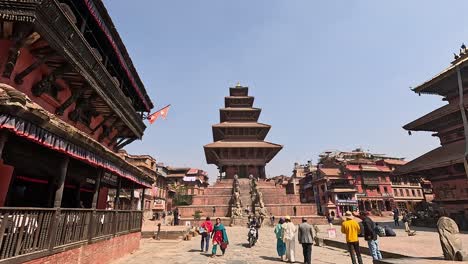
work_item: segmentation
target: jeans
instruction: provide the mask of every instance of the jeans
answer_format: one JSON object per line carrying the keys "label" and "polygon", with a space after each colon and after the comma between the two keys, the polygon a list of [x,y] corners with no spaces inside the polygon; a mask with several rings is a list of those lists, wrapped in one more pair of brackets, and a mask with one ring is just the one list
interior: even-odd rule
{"label": "jeans", "polygon": [[356,264],[356,260],[355,255],[357,255],[357,259],[359,264],[363,264],[361,254],[360,252],[359,241],[355,241],[357,242],[347,242],[348,250],[350,254],[352,262],[352,264]]}
{"label": "jeans", "polygon": [[312,245],[311,243],[310,243],[302,243],[303,250],[304,262],[306,264],[311,264]]}
{"label": "jeans", "polygon": [[394,218],[394,224],[395,226],[399,226],[399,219],[398,218]]}
{"label": "jeans", "polygon": [[368,242],[368,246],[373,260],[381,260],[382,258],[382,256],[379,247],[379,241],[377,240],[369,240]]}
{"label": "jeans", "polygon": [[210,236],[209,234],[205,232],[205,233],[202,234],[201,239],[201,248],[202,252],[205,244],[205,251],[208,251],[209,246]]}

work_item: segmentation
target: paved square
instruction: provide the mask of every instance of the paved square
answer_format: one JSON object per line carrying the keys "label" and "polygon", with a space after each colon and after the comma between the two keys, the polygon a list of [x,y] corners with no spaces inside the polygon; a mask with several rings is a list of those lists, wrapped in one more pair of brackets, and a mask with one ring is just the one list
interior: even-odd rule
{"label": "paved square", "polygon": [[[200,235],[189,241],[156,241],[152,239],[143,239],[139,250],[130,255],[118,260],[114,264],[160,263],[169,264],[204,263],[248,264],[261,263],[281,263],[276,252],[276,239],[272,227],[264,227],[260,229],[260,233],[259,242],[252,248],[247,248],[247,228],[239,227],[227,227],[230,244],[226,252],[225,256],[219,256],[215,258],[210,258],[208,254],[200,253]],[[312,263],[351,263],[350,259],[347,252],[343,250],[329,247],[319,247],[313,246]],[[296,242],[296,263],[303,263],[302,250],[302,246]],[[363,255],[364,263],[372,263],[371,257]],[[218,255],[220,253],[218,248]]]}

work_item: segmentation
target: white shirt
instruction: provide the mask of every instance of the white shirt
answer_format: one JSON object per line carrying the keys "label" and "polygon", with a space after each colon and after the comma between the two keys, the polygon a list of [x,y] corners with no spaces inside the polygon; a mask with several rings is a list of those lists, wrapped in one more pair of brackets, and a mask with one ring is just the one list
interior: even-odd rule
{"label": "white shirt", "polygon": [[286,240],[293,240],[295,239],[295,235],[297,228],[292,222],[287,222],[283,224],[282,223],[283,235],[283,239]]}

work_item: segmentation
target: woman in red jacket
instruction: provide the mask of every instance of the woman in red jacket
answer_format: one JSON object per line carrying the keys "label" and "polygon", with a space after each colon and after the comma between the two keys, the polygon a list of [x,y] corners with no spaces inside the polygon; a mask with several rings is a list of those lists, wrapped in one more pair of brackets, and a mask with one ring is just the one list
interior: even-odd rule
{"label": "woman in red jacket", "polygon": [[[200,225],[201,242],[201,249],[202,253],[203,251],[207,252],[209,247],[210,235],[210,234],[213,230],[213,225],[210,219],[210,217],[207,217],[205,221]],[[203,250],[204,248],[205,245],[205,250]]]}

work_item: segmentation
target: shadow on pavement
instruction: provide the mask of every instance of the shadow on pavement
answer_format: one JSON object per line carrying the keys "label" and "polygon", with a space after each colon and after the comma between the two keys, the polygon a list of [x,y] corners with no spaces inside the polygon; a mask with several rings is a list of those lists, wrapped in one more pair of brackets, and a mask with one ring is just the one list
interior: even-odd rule
{"label": "shadow on pavement", "polygon": [[284,262],[278,257],[262,256],[260,256],[261,259],[266,260],[280,262]]}
{"label": "shadow on pavement", "polygon": [[192,249],[188,250],[188,252],[201,252],[201,250],[197,249]]}

